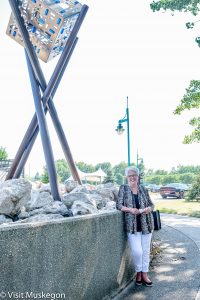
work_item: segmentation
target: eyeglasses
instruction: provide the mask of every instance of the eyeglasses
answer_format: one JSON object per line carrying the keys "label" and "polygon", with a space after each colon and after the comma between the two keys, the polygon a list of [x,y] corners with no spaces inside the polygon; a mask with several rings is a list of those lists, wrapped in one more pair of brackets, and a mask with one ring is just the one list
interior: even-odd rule
{"label": "eyeglasses", "polygon": [[138,175],[137,174],[134,174],[126,176],[129,178],[134,177],[138,177]]}

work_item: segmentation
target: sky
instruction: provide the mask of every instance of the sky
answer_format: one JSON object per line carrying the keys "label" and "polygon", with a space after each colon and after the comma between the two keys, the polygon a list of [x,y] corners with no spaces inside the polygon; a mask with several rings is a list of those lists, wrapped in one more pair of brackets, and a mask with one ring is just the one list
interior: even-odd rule
{"label": "sky", "polygon": [[[78,36],[79,40],[54,99],[55,105],[75,161],[83,161],[94,165],[101,162],[110,162],[113,166],[122,161],[127,161],[127,138],[126,124],[124,124],[125,132],[120,137],[115,131],[119,120],[125,116],[127,95],[129,100],[131,162],[136,163],[137,150],[144,163],[146,168],[169,170],[179,165],[200,165],[200,144],[183,145],[184,134],[189,134],[192,128],[188,123],[191,118],[198,115],[198,110],[188,111],[177,117],[173,112],[183,96],[191,79],[199,79],[200,61],[200,49],[195,42],[195,37],[199,34],[194,30],[186,30],[185,22],[192,20],[192,15],[177,13],[173,16],[169,13],[153,13],[150,9],[148,0],[128,0],[123,2],[116,0],[85,0],[84,4],[88,5],[89,9]],[[7,0],[0,0],[0,84],[1,88],[0,145],[6,148],[10,158],[14,158],[16,152],[34,112],[34,105],[25,60],[23,48],[5,34],[11,11]],[[26,175],[34,175],[38,170],[40,174],[45,163],[40,136],[38,137],[25,168]],[[64,156],[49,116],[47,120],[55,159],[60,159]],[[57,58],[46,64],[41,61],[41,66],[48,81],[56,65]]]}

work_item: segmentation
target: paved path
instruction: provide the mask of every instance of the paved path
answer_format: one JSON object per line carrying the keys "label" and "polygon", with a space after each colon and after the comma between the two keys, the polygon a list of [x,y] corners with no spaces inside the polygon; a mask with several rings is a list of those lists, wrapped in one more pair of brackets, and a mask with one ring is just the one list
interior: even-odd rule
{"label": "paved path", "polygon": [[167,225],[180,231],[194,241],[200,252],[200,218],[194,218],[186,216],[174,215],[166,214],[162,214],[162,219]]}
{"label": "paved path", "polygon": [[149,287],[143,286],[137,287],[133,282],[124,290],[120,294],[113,299],[118,300],[164,300],[200,300],[200,294],[199,290],[200,282],[200,218],[191,218],[184,216],[162,214],[161,216],[163,225],[162,230],[155,232],[154,239],[161,240],[162,253],[152,263],[150,274],[151,279],[154,283],[153,287]]}

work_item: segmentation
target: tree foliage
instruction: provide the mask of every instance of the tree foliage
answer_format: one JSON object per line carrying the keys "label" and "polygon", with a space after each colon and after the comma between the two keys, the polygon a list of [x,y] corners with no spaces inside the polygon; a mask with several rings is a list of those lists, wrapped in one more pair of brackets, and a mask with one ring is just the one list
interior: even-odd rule
{"label": "tree foliage", "polygon": [[[56,172],[58,177],[58,181],[60,182],[64,182],[67,178],[69,178],[71,174],[67,163],[64,159],[59,159],[55,161]],[[44,167],[43,168],[43,172],[41,176],[41,181],[46,184],[47,183],[49,182],[49,178],[46,166]]]}
{"label": "tree foliage", "polygon": [[95,168],[97,171],[100,167],[107,175],[108,171],[110,171],[112,168],[112,166],[110,162],[105,162],[101,163],[98,163],[95,167]]}
{"label": "tree foliage", "polygon": [[167,171],[162,169],[159,169],[155,171],[154,174],[157,175],[166,175],[169,173]]}
{"label": "tree foliage", "polygon": [[[196,166],[190,165],[187,166],[179,165],[177,167],[173,167],[169,172],[165,170],[161,169],[156,170],[150,169],[145,172],[145,178],[144,176],[145,183],[151,184],[165,185],[169,183],[175,182],[179,182],[183,183],[190,184],[194,183],[196,177],[200,172],[200,165]],[[82,171],[90,173],[96,170],[100,167],[106,172],[107,176],[103,182],[114,182],[119,185],[123,184],[125,180],[125,176],[124,172],[128,163],[122,162],[112,167],[110,163],[108,162],[99,163],[94,166],[90,164],[87,164],[83,162],[76,163]],[[56,170],[58,177],[58,182],[63,182],[70,177],[71,173],[69,167],[67,163],[64,159],[60,159],[55,161]],[[49,180],[47,169],[45,166],[43,169],[43,173],[40,177],[38,173],[37,174],[38,180],[41,176],[41,181],[48,184]]]}
{"label": "tree foliage", "polygon": [[6,148],[1,146],[0,149],[0,160],[7,160],[8,158],[8,154],[6,150]]}
{"label": "tree foliage", "polygon": [[187,198],[189,201],[194,200],[200,198],[200,172],[196,178],[195,182],[193,184],[191,189],[188,194]]}
{"label": "tree foliage", "polygon": [[114,183],[115,182],[115,178],[113,173],[112,170],[108,170],[107,175],[104,180],[103,183],[111,183],[109,182]]}
{"label": "tree foliage", "polygon": [[[200,81],[198,80],[192,80],[190,83],[189,87],[186,89],[186,93],[181,100],[180,104],[177,107],[174,112],[174,114],[179,115],[185,110],[198,109],[200,108]],[[190,125],[194,127],[194,128],[191,134],[184,137],[183,143],[188,144],[192,143],[193,142],[200,142],[200,117],[196,117],[198,118],[192,118],[189,122]]]}
{"label": "tree foliage", "polygon": [[[186,12],[190,12],[194,16],[198,16],[200,9],[200,0],[161,0],[159,1],[153,1],[150,5],[151,9],[155,12],[156,11],[165,10],[163,11],[169,10],[173,12],[175,11]],[[189,87],[186,89],[186,93],[181,100],[181,103],[177,107],[174,112],[174,114],[180,115],[183,111],[188,110],[194,108],[198,109],[200,106],[200,80],[191,80]],[[188,144],[195,142],[200,142],[200,117],[193,117],[189,122],[190,125],[194,127],[190,135],[186,135],[184,138],[183,143]],[[186,28],[191,29],[200,21],[198,20],[186,23]],[[195,40],[200,48],[200,35]]]}
{"label": "tree foliage", "polygon": [[93,164],[89,164],[82,162],[77,162],[76,165],[78,168],[80,170],[87,173],[95,172],[95,166],[91,165]]}
{"label": "tree foliage", "polygon": [[183,166],[184,165],[178,165],[176,168],[172,168],[171,172],[170,173],[170,174],[175,173],[181,174],[186,173],[192,173],[196,174],[200,173],[200,165],[195,166],[191,165]]}
{"label": "tree foliage", "polygon": [[66,161],[67,160],[62,159],[58,159],[60,160],[57,160],[55,164],[59,182],[63,182],[70,177],[71,173],[68,165]]}
{"label": "tree foliage", "polygon": [[42,183],[46,184],[49,183],[49,178],[46,166],[44,167],[43,168],[43,172],[41,176],[41,179]]}
{"label": "tree foliage", "polygon": [[153,1],[150,5],[151,9],[155,12],[155,11],[166,10],[164,11],[169,10],[173,12],[176,11],[185,12],[189,12],[193,15],[195,16],[199,13],[200,7],[200,1],[198,0],[161,0],[159,1]]}
{"label": "tree foliage", "polygon": [[145,182],[149,184],[152,184],[165,185],[169,183],[178,182],[188,184],[192,184],[195,180],[197,174],[200,173],[200,165],[196,166],[191,165],[187,166],[180,165],[176,167],[174,167],[168,172],[164,170],[157,170],[153,171],[152,169],[148,170],[145,174]]}

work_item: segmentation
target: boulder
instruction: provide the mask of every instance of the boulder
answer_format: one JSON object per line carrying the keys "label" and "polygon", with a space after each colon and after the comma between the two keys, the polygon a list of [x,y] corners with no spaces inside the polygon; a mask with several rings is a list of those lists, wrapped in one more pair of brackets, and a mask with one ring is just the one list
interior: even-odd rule
{"label": "boulder", "polygon": [[51,194],[51,187],[49,183],[48,184],[44,184],[40,187],[39,192],[49,192],[47,193]]}
{"label": "boulder", "polygon": [[50,205],[54,200],[52,196],[51,196],[49,192],[45,191],[37,190],[32,190],[31,197],[30,201],[27,203],[26,208],[27,211],[36,210],[34,209],[45,207],[43,206]]}
{"label": "boulder", "polygon": [[114,201],[109,201],[107,202],[105,207],[103,207],[103,210],[116,210],[116,202]]}
{"label": "boulder", "polygon": [[115,187],[115,184],[110,182],[106,183],[104,183],[103,185],[103,183],[96,186],[97,189],[101,189],[106,188],[112,189],[113,187],[114,185]]}
{"label": "boulder", "polygon": [[78,192],[89,194],[90,193],[90,189],[89,191],[88,186],[84,185],[79,185],[70,192],[72,193],[80,193]]}
{"label": "boulder", "polygon": [[48,204],[47,205],[40,208],[35,209],[30,211],[25,211],[21,212],[18,216],[19,219],[23,219],[28,218],[35,215],[44,214],[59,214],[65,217],[68,217],[73,216],[72,212],[60,201],[53,201],[52,203]]}
{"label": "boulder", "polygon": [[99,209],[103,209],[101,208],[105,207],[106,203],[110,200],[107,198],[103,197],[96,192],[97,193],[93,193],[87,196],[89,197],[89,198],[92,203],[95,202],[95,206]]}
{"label": "boulder", "polygon": [[79,201],[93,205],[95,207],[96,207],[96,203],[92,198],[91,201],[89,195],[82,192],[76,192],[78,193],[74,193],[64,194],[62,198],[62,202],[66,205],[67,208],[71,208],[73,204],[75,201]]}
{"label": "boulder", "polygon": [[0,214],[4,214],[6,215],[13,216],[17,214],[21,209],[22,206],[26,206],[31,197],[31,187],[32,187],[30,182],[24,179],[20,178],[21,179],[14,179],[3,182],[1,186],[0,193]]}
{"label": "boulder", "polygon": [[60,183],[58,187],[59,189],[60,194],[62,195],[66,193],[67,192],[66,189],[65,185]]}
{"label": "boulder", "polygon": [[18,221],[15,223],[21,223],[36,222],[49,221],[57,219],[64,219],[64,217],[62,215],[58,214],[36,214],[38,215],[30,216],[30,217],[23,220]]}
{"label": "boulder", "polygon": [[97,186],[97,190],[99,191],[101,190],[108,189],[112,192],[114,197],[113,200],[116,201],[118,197],[118,195],[119,187],[113,183],[104,183],[106,184],[101,184]]}
{"label": "boulder", "polygon": [[114,197],[114,201],[116,202],[118,198],[119,188],[118,187],[114,187],[112,190]]}
{"label": "boulder", "polygon": [[42,187],[43,183],[40,181],[31,181],[32,187],[32,189],[40,189]]}
{"label": "boulder", "polygon": [[111,190],[108,188],[100,188],[102,189],[98,189],[97,192],[97,193],[103,197],[107,198],[112,201],[114,200],[114,195],[112,191],[113,190]]}
{"label": "boulder", "polygon": [[66,191],[67,192],[69,193],[78,186],[78,182],[73,180],[66,180],[64,183]]}
{"label": "boulder", "polygon": [[9,223],[14,221],[12,219],[7,217],[4,215],[0,215],[0,224]]}
{"label": "boulder", "polygon": [[79,215],[93,214],[97,214],[98,213],[98,209],[92,205],[88,203],[78,200],[75,200],[71,208],[72,212],[74,216]]}
{"label": "boulder", "polygon": [[43,208],[45,213],[48,214],[61,214],[61,215],[66,217],[73,216],[72,212],[65,206],[63,202],[59,201],[54,201],[54,202],[44,207]]}

